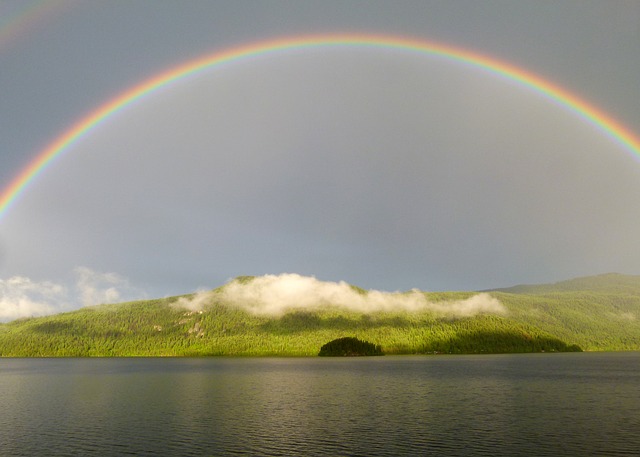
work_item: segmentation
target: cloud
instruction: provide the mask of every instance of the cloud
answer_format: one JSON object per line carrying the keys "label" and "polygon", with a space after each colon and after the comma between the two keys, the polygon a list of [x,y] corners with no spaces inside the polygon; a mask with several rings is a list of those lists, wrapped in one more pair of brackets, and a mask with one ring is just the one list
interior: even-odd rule
{"label": "cloud", "polygon": [[0,321],[8,321],[23,317],[41,316],[54,313],[67,305],[68,293],[67,289],[63,286],[49,281],[37,282],[25,277],[19,276],[15,276],[5,280],[0,279]]}
{"label": "cloud", "polygon": [[[503,314],[507,311],[498,300],[483,292],[463,300],[440,302],[429,301],[423,293],[417,290],[402,293],[372,290],[365,292],[357,290],[345,282],[324,282],[312,277],[295,274],[257,276],[250,281],[233,280],[220,291],[199,291],[189,298],[180,297],[173,306],[194,311],[202,310],[215,299],[255,314],[278,316],[297,309],[311,311],[330,306],[365,313],[385,311],[431,311],[441,315],[458,317],[471,316],[484,313]],[[15,276],[7,280],[0,280],[0,321],[8,321],[23,317],[41,316],[70,310],[78,307],[146,298],[146,293],[132,286],[127,279],[113,272],[101,273],[86,267],[77,267],[74,272],[76,278],[75,285],[71,287],[49,281],[38,282],[22,276]]]}
{"label": "cloud", "polygon": [[193,296],[189,298],[185,297],[181,297],[175,302],[172,305],[174,308],[185,309],[192,311],[196,311],[203,310],[207,305],[211,303],[213,292],[209,291],[197,291]]}
{"label": "cloud", "polygon": [[200,309],[215,298],[225,303],[233,305],[255,314],[277,316],[293,310],[305,310],[312,311],[328,306],[333,306],[363,313],[370,313],[384,311],[431,311],[438,314],[458,317],[471,316],[484,313],[503,314],[507,311],[498,300],[485,293],[478,294],[463,300],[440,302],[429,301],[423,293],[417,290],[403,293],[372,290],[362,293],[345,282],[322,282],[313,277],[302,276],[297,274],[282,274],[257,277],[249,281],[233,280],[218,292],[198,293],[192,300],[182,299],[176,304],[191,310]]}
{"label": "cloud", "polygon": [[74,271],[76,278],[76,290],[80,303],[84,306],[89,306],[106,303],[113,303],[130,300],[144,298],[146,294],[131,285],[127,279],[113,272],[103,273],[94,271],[86,267],[77,267]]}
{"label": "cloud", "polygon": [[72,287],[50,281],[35,281],[29,278],[21,276],[15,276],[6,280],[0,279],[0,321],[4,322],[24,317],[33,317],[53,314],[66,311],[83,306],[88,306],[106,303],[113,303],[130,300],[146,298],[146,294],[140,289],[132,286],[127,279],[115,273],[110,272],[106,273],[97,272],[87,267],[78,267],[74,269],[75,283]]}

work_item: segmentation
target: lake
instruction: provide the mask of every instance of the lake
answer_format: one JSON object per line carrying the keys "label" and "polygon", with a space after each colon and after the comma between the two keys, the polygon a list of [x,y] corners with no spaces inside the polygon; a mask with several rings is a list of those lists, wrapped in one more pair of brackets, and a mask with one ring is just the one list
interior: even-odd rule
{"label": "lake", "polygon": [[164,456],[239,455],[266,456],[460,456],[464,455],[511,456],[627,456],[640,454],[640,352],[449,356],[394,356],[359,358],[198,358],[0,359],[0,455],[9,456],[160,455]]}

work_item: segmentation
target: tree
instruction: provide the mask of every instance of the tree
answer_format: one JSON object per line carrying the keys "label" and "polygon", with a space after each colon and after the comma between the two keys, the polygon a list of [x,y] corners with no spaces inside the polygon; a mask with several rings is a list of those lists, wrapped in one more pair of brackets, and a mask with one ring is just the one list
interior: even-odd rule
{"label": "tree", "polygon": [[354,337],[344,337],[330,341],[322,346],[318,355],[321,356],[369,356],[384,355],[380,345],[376,345],[372,343],[360,340]]}

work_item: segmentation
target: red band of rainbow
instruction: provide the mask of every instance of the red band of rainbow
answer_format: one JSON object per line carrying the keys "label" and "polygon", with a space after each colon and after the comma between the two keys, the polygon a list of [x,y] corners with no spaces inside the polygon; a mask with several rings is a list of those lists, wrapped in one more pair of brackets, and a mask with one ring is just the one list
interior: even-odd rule
{"label": "red band of rainbow", "polygon": [[105,120],[130,104],[161,89],[165,86],[182,78],[215,66],[260,55],[296,49],[345,46],[411,51],[419,55],[438,56],[480,68],[513,81],[561,105],[609,137],[636,158],[640,160],[640,139],[611,116],[565,89],[521,68],[472,51],[432,42],[407,38],[379,35],[325,35],[287,38],[247,45],[208,55],[170,69],[124,92],[80,120],[56,139],[48,146],[0,192],[0,222],[12,205],[28,186],[55,158],[60,156],[76,142]]}

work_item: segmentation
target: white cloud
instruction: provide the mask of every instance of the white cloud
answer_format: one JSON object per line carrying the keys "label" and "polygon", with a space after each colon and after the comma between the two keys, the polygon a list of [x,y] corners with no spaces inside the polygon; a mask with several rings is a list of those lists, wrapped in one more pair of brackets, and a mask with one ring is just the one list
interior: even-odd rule
{"label": "white cloud", "polygon": [[114,303],[131,299],[139,298],[145,295],[138,290],[130,285],[129,281],[125,278],[113,272],[103,273],[94,271],[86,267],[78,267],[74,270],[76,277],[76,289],[80,303],[84,306],[89,306],[106,303]]}
{"label": "white cloud", "polygon": [[[413,312],[427,310],[443,315],[460,317],[486,313],[503,314],[507,311],[498,300],[488,294],[478,294],[463,300],[440,302],[429,301],[423,293],[417,290],[403,293],[372,290],[362,294],[345,282],[323,282],[315,278],[293,274],[259,276],[249,281],[232,281],[214,298],[256,314],[277,316],[293,310],[316,310],[329,305],[363,313],[383,311],[406,311]],[[6,280],[0,280],[0,321],[7,321],[23,317],[39,316],[61,312],[82,306],[87,306],[146,298],[146,293],[132,286],[126,278],[111,272],[105,273],[97,272],[86,267],[78,267],[73,271],[76,277],[75,286],[70,288],[50,281],[37,282],[23,276],[15,276]],[[194,311],[202,309],[212,301],[214,292],[201,291],[189,298],[180,298],[174,305]]]}
{"label": "white cloud", "polygon": [[212,292],[208,291],[197,291],[196,294],[189,298],[185,297],[181,297],[172,305],[176,308],[186,309],[192,311],[196,311],[204,309],[211,301],[212,296]]}
{"label": "white cloud", "polygon": [[35,281],[29,278],[21,276],[15,276],[5,280],[0,279],[0,321],[8,321],[24,317],[32,317],[53,314],[66,311],[83,306],[88,306],[105,303],[113,303],[146,298],[146,294],[140,289],[132,286],[127,279],[115,273],[110,272],[106,273],[97,272],[86,267],[78,267],[74,270],[75,284],[71,287],[50,281]]}
{"label": "white cloud", "polygon": [[[217,298],[227,303],[256,314],[269,315],[280,315],[293,310],[315,310],[327,306],[334,306],[365,313],[384,311],[405,311],[414,312],[427,310],[444,315],[462,317],[485,313],[502,314],[506,313],[504,306],[495,298],[484,292],[463,300],[440,302],[430,302],[423,293],[415,289],[406,293],[370,290],[365,294],[360,293],[345,282],[322,282],[313,277],[301,276],[297,274],[282,274],[257,277],[248,282],[235,280],[227,284]],[[212,299],[214,292],[197,294],[192,300],[182,299],[176,304],[191,310],[201,309]]]}
{"label": "white cloud", "polygon": [[5,280],[0,279],[0,321],[8,321],[23,317],[41,316],[54,313],[65,307],[68,303],[68,290],[63,286],[49,281],[37,282],[25,277],[19,276],[15,276]]}

